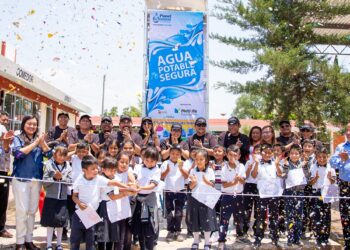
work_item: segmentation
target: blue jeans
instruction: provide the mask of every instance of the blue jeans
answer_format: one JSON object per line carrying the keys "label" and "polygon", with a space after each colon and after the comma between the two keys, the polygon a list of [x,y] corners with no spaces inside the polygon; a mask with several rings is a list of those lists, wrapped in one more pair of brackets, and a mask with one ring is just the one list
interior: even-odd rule
{"label": "blue jeans", "polygon": [[[302,197],[285,197],[285,206],[287,223],[288,235],[288,243],[299,243],[302,234],[302,230],[303,214],[304,198]],[[298,196],[302,196],[304,195],[304,191],[303,190],[299,191],[291,190],[292,188],[291,189],[287,189],[284,191],[284,195]]]}

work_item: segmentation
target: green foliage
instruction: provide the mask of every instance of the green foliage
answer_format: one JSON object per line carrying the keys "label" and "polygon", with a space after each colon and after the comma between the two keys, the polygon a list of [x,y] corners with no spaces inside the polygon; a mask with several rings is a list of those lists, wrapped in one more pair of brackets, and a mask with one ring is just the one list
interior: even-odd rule
{"label": "green foliage", "polygon": [[328,0],[309,1],[281,0],[250,0],[245,2],[234,0],[221,0],[217,6],[214,15],[219,19],[224,20],[228,23],[239,27],[249,33],[246,37],[225,36],[220,34],[211,34],[211,38],[246,51],[251,51],[254,57],[250,62],[239,59],[213,62],[214,65],[242,74],[247,74],[266,68],[266,74],[258,80],[242,83],[234,81],[227,83],[218,82],[217,87],[222,87],[235,94],[247,94],[239,98],[235,111],[240,117],[268,119],[275,121],[282,119],[295,119],[299,123],[307,119],[319,125],[327,121],[344,124],[350,116],[350,94],[350,74],[342,72],[339,66],[330,62],[328,58],[316,55],[309,47],[314,44],[350,44],[350,40],[346,37],[326,36],[321,36],[313,32],[313,28],[319,26],[324,22],[337,15],[343,15],[350,14],[350,4],[330,5]]}
{"label": "green foliage", "polygon": [[141,117],[141,112],[140,108],[134,106],[130,106],[123,109],[123,115],[129,115],[131,117]]}
{"label": "green foliage", "polygon": [[232,113],[232,116],[236,116],[241,119],[271,119],[265,114],[267,114],[264,110],[265,104],[264,106],[264,101],[262,97],[255,95],[246,94],[242,94],[237,100],[236,102],[236,106]]}
{"label": "green foliage", "polygon": [[114,106],[108,111],[107,108],[104,112],[105,117],[106,116],[110,116],[113,117],[118,116],[118,107]]}

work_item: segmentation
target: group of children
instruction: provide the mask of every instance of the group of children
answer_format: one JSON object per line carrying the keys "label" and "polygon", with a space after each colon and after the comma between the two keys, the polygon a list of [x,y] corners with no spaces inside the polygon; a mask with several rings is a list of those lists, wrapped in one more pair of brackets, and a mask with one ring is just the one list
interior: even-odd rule
{"label": "group of children", "polygon": [[[313,232],[319,246],[328,243],[330,232],[330,203],[324,203],[320,197],[323,187],[335,182],[335,173],[328,163],[328,152],[324,147],[316,151],[312,140],[305,140],[302,146],[293,145],[288,152],[283,152],[281,145],[261,144],[254,147],[245,165],[239,162],[241,156],[239,146],[233,145],[227,148],[218,145],[213,148],[213,156],[211,161],[206,150],[194,147],[190,149],[190,158],[185,161],[181,158],[181,146],[176,144],[171,146],[169,159],[159,164],[159,151],[154,147],[150,146],[142,148],[140,157],[135,155],[133,142],[127,140],[118,147],[117,142],[110,142],[106,151],[102,150],[93,157],[89,152],[89,144],[79,142],[74,152],[70,152],[63,146],[55,146],[53,157],[45,163],[44,178],[44,186],[46,193],[41,221],[42,226],[47,227],[47,249],[52,250],[52,235],[56,228],[57,244],[56,249],[62,249],[61,245],[63,228],[70,224],[71,232],[70,237],[71,249],[79,249],[81,243],[85,241],[86,249],[93,249],[96,241],[99,249],[131,249],[132,242],[138,241],[142,249],[153,249],[157,243],[159,232],[159,193],[164,199],[163,213],[166,217],[168,234],[166,240],[185,240],[181,234],[181,224],[185,207],[188,232],[193,235],[193,243],[190,249],[198,249],[201,232],[204,237],[204,250],[211,249],[211,236],[218,234],[219,249],[224,249],[230,218],[233,217],[238,242],[250,244],[247,235],[254,210],[254,223],[252,227],[255,239],[254,246],[259,248],[267,227],[266,220],[269,219],[270,236],[274,245],[279,246],[279,237],[287,232],[288,246],[296,245],[300,246],[305,226]],[[192,196],[204,184],[220,191],[222,195],[213,209]],[[78,215],[77,211],[89,208],[96,210],[102,221],[89,228],[85,227]],[[110,204],[115,201],[123,209],[115,215]],[[308,224],[302,223],[307,216]]]}

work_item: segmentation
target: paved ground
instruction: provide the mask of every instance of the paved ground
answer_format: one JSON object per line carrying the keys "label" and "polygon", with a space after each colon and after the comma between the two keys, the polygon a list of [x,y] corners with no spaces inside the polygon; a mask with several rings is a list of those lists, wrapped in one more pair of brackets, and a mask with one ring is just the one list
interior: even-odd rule
{"label": "paved ground", "polygon": [[[333,209],[332,214],[332,233],[330,245],[322,249],[341,249],[342,240],[339,213]],[[183,242],[172,242],[168,243],[165,241],[166,233],[168,233],[164,229],[165,224],[163,221],[160,226],[163,228],[160,233],[159,244],[158,242],[157,250],[163,249],[170,250],[175,249],[182,250],[189,249],[192,243],[192,239],[187,239]],[[39,245],[42,249],[46,249],[46,229],[40,226],[39,221],[39,212],[36,219],[36,224],[34,234],[34,239],[35,243]],[[11,233],[15,234],[15,212],[14,203],[11,197],[8,212],[8,228]],[[247,250],[253,248],[249,245],[243,245],[235,242],[235,238],[233,235],[232,230],[228,239],[227,245],[227,249],[243,249]],[[15,238],[10,239],[0,238],[0,249],[14,249]],[[316,249],[315,240],[308,238],[307,240],[303,241],[304,245],[301,249]],[[269,242],[271,242],[266,236],[260,249],[275,249],[275,247]],[[287,249],[286,245],[286,238],[280,240],[283,246],[283,249]],[[63,248],[69,249],[69,245],[66,241]],[[204,243],[203,239],[200,244],[200,249],[203,249]],[[216,249],[218,243],[214,243],[212,248]],[[184,235],[186,230],[183,230]],[[138,250],[138,247],[133,248]],[[250,240],[253,242],[253,239]]]}

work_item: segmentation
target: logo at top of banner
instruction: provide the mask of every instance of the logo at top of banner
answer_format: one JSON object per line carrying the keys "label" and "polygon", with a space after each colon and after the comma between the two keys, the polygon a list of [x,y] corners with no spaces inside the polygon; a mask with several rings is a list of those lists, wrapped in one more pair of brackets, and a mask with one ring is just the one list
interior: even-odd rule
{"label": "logo at top of banner", "polygon": [[153,23],[170,23],[171,21],[171,19],[172,15],[170,14],[155,13],[152,19],[153,21]]}
{"label": "logo at top of banner", "polygon": [[[175,34],[163,39],[154,39],[149,41],[149,51],[148,55],[149,65],[149,75],[147,92],[147,108],[146,110],[148,115],[152,112],[158,110],[164,110],[166,105],[171,104],[174,100],[191,93],[202,93],[206,88],[203,78],[204,68],[204,60],[203,55],[204,51],[203,40],[203,20],[198,20],[192,24],[189,22],[185,24],[185,28],[178,29]],[[155,13],[152,18],[154,22],[166,21],[175,23],[176,17],[169,14],[161,14]],[[188,112],[176,112],[176,109],[171,108],[173,114],[188,114]],[[188,100],[189,103],[195,100]]]}

